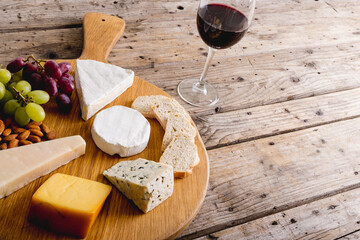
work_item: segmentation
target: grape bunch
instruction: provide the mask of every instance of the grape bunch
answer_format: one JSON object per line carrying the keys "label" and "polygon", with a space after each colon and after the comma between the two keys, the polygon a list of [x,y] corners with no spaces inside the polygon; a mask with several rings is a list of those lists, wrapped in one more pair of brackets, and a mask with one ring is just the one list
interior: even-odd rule
{"label": "grape bunch", "polygon": [[13,82],[13,78],[18,78],[19,73],[13,74],[13,75],[6,69],[0,69],[0,106],[3,113],[10,116],[14,116],[15,121],[21,126],[25,126],[32,120],[38,122],[44,121],[45,116],[45,112],[40,104],[44,104],[48,102],[50,98],[49,94],[47,92],[40,90],[36,90],[32,91],[30,83],[24,80],[14,81]]}
{"label": "grape bunch", "polygon": [[[7,70],[8,70],[16,76],[11,80],[14,82],[21,80],[21,78],[29,82],[33,90],[43,90],[47,92],[51,97],[56,97],[56,102],[60,111],[64,113],[69,113],[72,107],[72,104],[70,99],[71,95],[75,88],[74,84],[74,80],[73,76],[68,73],[72,67],[70,63],[66,62],[57,63],[52,60],[45,61],[40,59],[36,59],[34,56],[30,56],[26,59],[19,57],[10,62],[7,66]],[[20,75],[17,77],[17,73]]]}

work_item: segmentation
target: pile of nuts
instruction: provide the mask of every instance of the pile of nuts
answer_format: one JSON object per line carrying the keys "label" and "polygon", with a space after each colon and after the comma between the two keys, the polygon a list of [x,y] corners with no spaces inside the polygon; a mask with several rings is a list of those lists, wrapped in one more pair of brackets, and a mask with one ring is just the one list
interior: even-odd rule
{"label": "pile of nuts", "polygon": [[40,122],[36,122],[32,121],[23,128],[18,126],[13,119],[9,117],[3,120],[0,119],[0,150],[17,147],[18,146],[27,145],[43,141],[55,139],[56,135],[56,131],[51,131],[44,123]]}

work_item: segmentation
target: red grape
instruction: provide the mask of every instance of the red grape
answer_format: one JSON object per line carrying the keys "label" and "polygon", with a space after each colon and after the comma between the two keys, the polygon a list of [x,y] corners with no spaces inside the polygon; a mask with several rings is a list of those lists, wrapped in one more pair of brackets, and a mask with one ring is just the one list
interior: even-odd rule
{"label": "red grape", "polygon": [[14,73],[20,71],[25,65],[24,58],[20,57],[17,58],[13,60],[8,64],[6,68],[12,73]]}
{"label": "red grape", "polygon": [[60,77],[58,81],[59,89],[62,93],[67,93],[65,94],[71,93],[74,89],[75,87],[73,82],[68,78],[61,76],[63,77]]}
{"label": "red grape", "polygon": [[33,90],[41,90],[43,87],[43,80],[42,76],[38,73],[32,73],[29,80],[28,80],[31,85]]}
{"label": "red grape", "polygon": [[58,64],[62,73],[63,74],[68,73],[70,70],[71,72],[72,66],[69,62],[62,62]]}
{"label": "red grape", "polygon": [[72,107],[72,104],[70,99],[66,94],[62,93],[56,97],[56,102],[60,111],[60,112],[65,113],[69,113]]}
{"label": "red grape", "polygon": [[57,83],[55,79],[49,76],[46,76],[43,78],[44,82],[44,90],[51,96],[55,96],[58,92]]}
{"label": "red grape", "polygon": [[73,83],[74,83],[74,79],[72,75],[66,73],[62,75],[62,78],[67,78],[68,79]]}
{"label": "red grape", "polygon": [[47,61],[46,62],[44,65],[45,71],[48,76],[49,74],[49,76],[57,79],[61,77],[62,73],[62,72],[59,66],[55,61],[51,60]]}
{"label": "red grape", "polygon": [[29,63],[26,63],[23,69],[23,79],[28,80],[30,79],[32,73],[33,73],[37,72],[38,66],[39,65],[35,62],[31,62],[33,63],[27,62]]}

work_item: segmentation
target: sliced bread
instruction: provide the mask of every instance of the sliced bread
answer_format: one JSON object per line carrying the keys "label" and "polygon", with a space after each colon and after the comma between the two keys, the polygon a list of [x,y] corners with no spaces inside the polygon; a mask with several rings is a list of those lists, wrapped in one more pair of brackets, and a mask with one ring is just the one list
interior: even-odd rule
{"label": "sliced bread", "polygon": [[165,132],[162,143],[161,150],[164,151],[171,141],[176,135],[181,135],[188,138],[193,142],[196,135],[196,130],[189,120],[184,114],[180,113],[172,113],[167,121]]}
{"label": "sliced bread", "polygon": [[182,178],[192,173],[192,168],[198,164],[200,160],[198,154],[197,147],[194,142],[193,142],[188,138],[184,136],[179,135],[175,136],[165,150],[161,157],[159,162],[167,164],[172,166],[173,168],[175,178]]}
{"label": "sliced bread", "polygon": [[156,101],[171,101],[172,99],[168,97],[160,95],[152,95],[150,96],[140,96],[135,99],[131,106],[131,108],[132,108],[138,111],[144,115],[144,117],[151,118],[155,118],[154,112],[153,112],[150,105]]}
{"label": "sliced bread", "polygon": [[155,116],[155,117],[159,122],[165,131],[166,127],[167,121],[171,114],[176,113],[181,113],[185,116],[190,120],[192,120],[190,116],[187,112],[176,100],[172,99],[165,101],[158,99],[151,104],[151,108]]}

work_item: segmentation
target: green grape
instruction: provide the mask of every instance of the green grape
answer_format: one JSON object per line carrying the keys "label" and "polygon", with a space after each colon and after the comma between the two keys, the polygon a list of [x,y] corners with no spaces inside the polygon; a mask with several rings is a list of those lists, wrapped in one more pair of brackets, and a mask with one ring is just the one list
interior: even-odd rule
{"label": "green grape", "polygon": [[5,84],[10,81],[11,77],[11,75],[10,71],[9,71],[6,69],[0,69],[0,82],[4,84]]}
{"label": "green grape", "polygon": [[13,75],[14,75],[22,77],[23,73],[23,68],[19,71],[14,73]]}
{"label": "green grape", "polygon": [[5,93],[6,89],[3,83],[0,82],[0,101],[5,95]]}
{"label": "green grape", "polygon": [[36,91],[31,91],[27,96],[31,98],[32,98],[33,101],[38,104],[44,104],[48,102],[50,98],[49,94],[47,92],[40,90],[34,90]]}
{"label": "green grape", "polygon": [[5,94],[4,96],[0,101],[0,105],[2,106],[8,101],[14,98],[12,94],[9,90],[5,90]]}
{"label": "green grape", "polygon": [[20,81],[24,78],[21,76],[13,74],[12,79],[11,77],[11,81],[16,82]]}
{"label": "green grape", "polygon": [[13,96],[16,96],[17,94],[13,88],[13,86],[14,88],[17,83],[15,82],[10,83],[7,87],[7,89],[11,92]]}
{"label": "green grape", "polygon": [[14,116],[16,123],[17,123],[21,126],[23,126],[27,125],[30,121],[30,119],[26,112],[25,107],[18,107],[15,112],[15,116]]}
{"label": "green grape", "polygon": [[18,91],[24,95],[26,95],[31,91],[31,87],[30,83],[24,80],[17,82],[15,86],[15,87]]}
{"label": "green grape", "polygon": [[14,99],[7,101],[4,106],[3,108],[3,112],[8,115],[13,115],[17,109],[18,108],[21,106],[19,102],[15,99]]}
{"label": "green grape", "polygon": [[[45,118],[45,112],[43,108],[38,104],[34,103],[28,103],[25,108],[27,116],[34,121],[40,122],[44,120]],[[15,118],[16,120],[16,115]]]}

